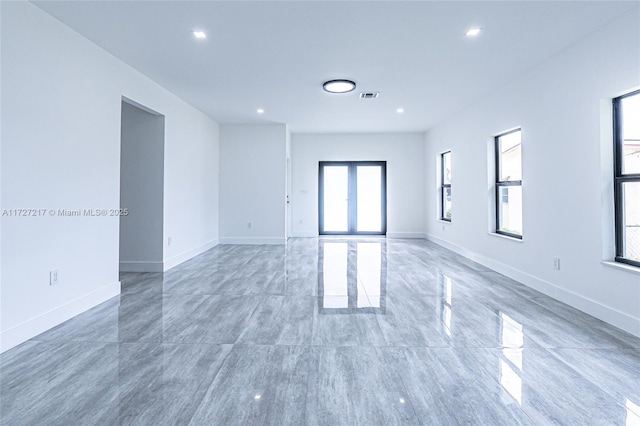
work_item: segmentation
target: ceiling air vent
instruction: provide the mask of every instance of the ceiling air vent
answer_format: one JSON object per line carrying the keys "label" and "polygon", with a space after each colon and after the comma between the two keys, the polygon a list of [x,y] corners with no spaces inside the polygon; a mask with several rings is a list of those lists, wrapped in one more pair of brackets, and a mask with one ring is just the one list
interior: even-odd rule
{"label": "ceiling air vent", "polygon": [[379,92],[361,92],[359,96],[362,99],[371,99],[376,98],[379,96]]}

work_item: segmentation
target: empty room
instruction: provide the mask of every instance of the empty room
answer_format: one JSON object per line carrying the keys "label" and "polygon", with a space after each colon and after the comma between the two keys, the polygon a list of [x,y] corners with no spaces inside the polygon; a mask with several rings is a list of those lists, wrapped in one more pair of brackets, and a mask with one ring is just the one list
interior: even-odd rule
{"label": "empty room", "polygon": [[0,424],[4,425],[574,425],[640,425],[640,1],[4,1],[0,3]]}

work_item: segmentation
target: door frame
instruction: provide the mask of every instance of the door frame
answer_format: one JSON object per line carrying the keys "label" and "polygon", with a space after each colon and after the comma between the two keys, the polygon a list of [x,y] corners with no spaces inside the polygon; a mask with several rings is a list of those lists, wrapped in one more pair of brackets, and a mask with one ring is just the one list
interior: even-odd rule
{"label": "door frame", "polygon": [[[318,229],[319,235],[386,235],[387,229],[387,184],[386,161],[319,161],[318,176]],[[381,166],[381,232],[369,231],[357,231],[357,166]],[[325,166],[348,166],[348,229],[346,232],[338,231],[324,231],[324,169]]]}

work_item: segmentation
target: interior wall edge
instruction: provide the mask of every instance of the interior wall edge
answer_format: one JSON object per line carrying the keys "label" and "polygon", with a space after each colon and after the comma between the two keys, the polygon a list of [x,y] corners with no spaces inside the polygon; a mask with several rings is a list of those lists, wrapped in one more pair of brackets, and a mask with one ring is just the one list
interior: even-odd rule
{"label": "interior wall edge", "polygon": [[213,240],[194,248],[187,250],[172,257],[168,259],[165,259],[160,271],[158,272],[164,272],[214,247],[219,244],[219,239],[213,239]]}
{"label": "interior wall edge", "polygon": [[3,331],[0,335],[0,354],[25,342],[50,329],[96,306],[112,298],[120,295],[121,291],[121,285],[120,281],[116,281],[87,294],[25,321],[9,329]]}
{"label": "interior wall edge", "polygon": [[220,244],[224,245],[227,244],[239,244],[262,245],[282,245],[286,242],[284,237],[220,237]]}
{"label": "interior wall edge", "polygon": [[426,238],[426,234],[422,232],[387,232],[386,235],[387,238],[398,239],[424,239]]}
{"label": "interior wall edge", "polygon": [[120,261],[119,264],[120,272],[163,272],[163,262],[153,261]]}

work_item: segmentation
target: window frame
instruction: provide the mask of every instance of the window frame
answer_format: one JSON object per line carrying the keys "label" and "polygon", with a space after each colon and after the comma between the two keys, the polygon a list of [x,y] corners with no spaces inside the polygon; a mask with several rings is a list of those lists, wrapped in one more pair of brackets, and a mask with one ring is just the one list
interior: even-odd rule
{"label": "window frame", "polygon": [[624,252],[624,203],[623,184],[629,182],[636,182],[640,183],[640,173],[623,173],[622,169],[623,165],[624,145],[621,101],[628,97],[640,95],[640,90],[636,90],[612,99],[613,115],[613,130],[614,162],[613,166],[614,172],[613,182],[614,186],[614,217],[615,239],[615,261],[638,267],[640,267],[640,262],[627,258],[623,256]]}
{"label": "window frame", "polygon": [[440,215],[439,219],[451,223],[452,221],[451,217],[447,218],[445,212],[445,190],[449,189],[452,194],[451,183],[446,184],[445,177],[445,155],[450,154],[450,160],[452,160],[451,150],[440,153]]}
{"label": "window frame", "polygon": [[[518,127],[518,128],[501,133],[494,137],[494,150],[495,172],[495,233],[520,240],[524,239],[522,235],[512,233],[501,230],[500,221],[501,216],[500,213],[500,204],[502,196],[501,192],[502,188],[513,186],[518,186],[522,187],[522,177],[520,180],[506,181],[500,181],[500,168],[501,164],[500,151],[500,138],[517,132],[521,132],[522,128]],[[521,158],[520,170],[522,175],[522,160]]]}

